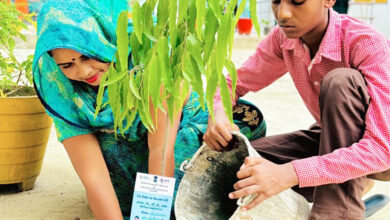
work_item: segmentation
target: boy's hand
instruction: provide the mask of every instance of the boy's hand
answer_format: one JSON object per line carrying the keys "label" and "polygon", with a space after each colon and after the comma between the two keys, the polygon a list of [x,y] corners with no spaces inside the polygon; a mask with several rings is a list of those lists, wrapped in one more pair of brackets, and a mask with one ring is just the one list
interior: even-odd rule
{"label": "boy's hand", "polygon": [[237,199],[250,194],[257,193],[257,197],[242,209],[244,211],[251,209],[266,199],[298,184],[298,179],[292,163],[288,163],[280,165],[271,162],[263,158],[253,158],[247,157],[237,174],[237,176],[240,180],[234,184],[235,191],[229,194],[229,199]]}
{"label": "boy's hand", "polygon": [[204,142],[210,147],[214,150],[220,151],[224,150],[222,149],[227,146],[229,141],[232,140],[232,135],[229,131],[239,131],[239,130],[238,126],[234,124],[232,125],[226,115],[224,111],[225,110],[217,110],[214,114],[215,122],[209,117],[207,130],[203,137]]}

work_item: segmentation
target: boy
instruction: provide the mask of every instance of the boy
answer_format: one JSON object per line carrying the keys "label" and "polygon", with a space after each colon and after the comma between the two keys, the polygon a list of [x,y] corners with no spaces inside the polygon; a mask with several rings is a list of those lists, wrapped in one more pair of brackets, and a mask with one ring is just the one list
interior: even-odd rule
{"label": "boy", "polygon": [[[332,10],[335,0],[273,0],[272,9],[278,24],[273,30],[259,45],[256,52],[243,65],[238,71],[237,98],[251,91],[257,91],[267,86],[288,71],[305,104],[316,120],[316,124],[305,130],[257,139],[250,144],[265,158],[247,158],[237,175],[240,180],[234,186],[236,191],[229,194],[230,199],[236,199],[249,194],[258,193],[258,197],[243,209],[251,209],[264,200],[289,188],[298,185],[294,189],[313,203],[310,219],[364,219],[364,204],[361,199],[366,176],[372,174],[370,178],[390,181],[390,42],[373,28],[359,21],[345,15],[341,15]],[[222,108],[220,97],[217,93],[215,100],[215,122],[209,119],[209,125],[203,139],[214,150],[222,150],[232,138],[228,130],[236,130],[236,126],[231,126]]]}

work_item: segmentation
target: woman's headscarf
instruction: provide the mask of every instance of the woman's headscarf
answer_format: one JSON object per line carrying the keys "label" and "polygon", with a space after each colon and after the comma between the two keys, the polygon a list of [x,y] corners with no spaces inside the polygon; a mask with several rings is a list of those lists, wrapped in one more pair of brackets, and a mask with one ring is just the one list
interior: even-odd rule
{"label": "woman's headscarf", "polygon": [[[72,49],[88,57],[97,59],[106,62],[111,62],[116,50],[116,28],[117,18],[122,10],[126,10],[128,6],[128,2],[124,0],[49,0],[42,8],[38,16],[38,22],[37,43],[34,57],[33,68],[34,83],[39,97],[50,115],[60,119],[66,123],[80,128],[87,129],[91,126],[96,127],[109,127],[112,123],[112,115],[111,108],[106,108],[101,111],[95,121],[94,119],[94,105],[95,101],[88,94],[78,90],[74,84],[62,72],[53,59],[47,52],[57,48],[63,48]],[[132,33],[132,25],[129,21],[128,33]],[[103,101],[107,101],[106,93]]]}

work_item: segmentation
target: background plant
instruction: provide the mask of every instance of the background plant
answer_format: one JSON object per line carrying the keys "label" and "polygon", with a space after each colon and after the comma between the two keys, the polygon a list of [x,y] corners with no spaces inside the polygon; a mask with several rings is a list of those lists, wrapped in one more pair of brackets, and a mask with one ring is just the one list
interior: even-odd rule
{"label": "background plant", "polygon": [[[167,112],[168,117],[172,120],[175,113],[183,104],[191,88],[200,95],[200,104],[205,108],[205,100],[213,118],[213,98],[218,86],[220,89],[223,105],[229,119],[232,123],[232,106],[230,93],[222,70],[226,69],[232,80],[233,97],[237,80],[237,75],[235,66],[231,60],[235,27],[247,1],[243,0],[238,5],[238,0],[148,0],[141,6],[136,0],[132,6],[132,15],[134,31],[128,38],[127,29],[127,11],[120,14],[117,25],[117,52],[114,60],[106,74],[103,75],[98,94],[95,118],[102,105],[103,92],[106,87],[108,91],[109,103],[114,113],[114,127],[124,133],[130,126],[138,113],[143,123],[149,130],[155,130],[150,112],[150,107],[159,108]],[[256,13],[256,0],[250,0],[251,17],[258,34],[260,30]],[[128,62],[129,44],[132,50],[131,57],[134,68],[128,72]],[[157,6],[157,23],[154,22],[153,12]],[[168,108],[166,109],[162,106],[165,99]],[[234,10],[237,5],[237,11],[234,16]]]}
{"label": "background plant", "polygon": [[25,61],[19,62],[16,57],[14,52],[15,46],[15,38],[18,37],[25,41],[27,40],[21,32],[22,29],[28,29],[26,22],[35,25],[35,23],[32,19],[33,14],[23,14],[17,10],[14,4],[4,0],[0,0],[0,96],[2,97],[11,95],[22,88],[32,86],[32,67],[33,55],[29,55]]}

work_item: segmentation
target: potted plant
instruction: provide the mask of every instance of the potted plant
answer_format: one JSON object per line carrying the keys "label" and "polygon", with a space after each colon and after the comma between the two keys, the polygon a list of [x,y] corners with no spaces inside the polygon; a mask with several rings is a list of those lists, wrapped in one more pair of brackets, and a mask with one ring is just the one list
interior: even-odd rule
{"label": "potted plant", "polygon": [[13,3],[6,1],[0,1],[0,184],[18,184],[19,190],[29,190],[33,188],[36,179],[40,172],[52,122],[50,118],[45,112],[44,108],[35,94],[32,84],[32,54],[23,62],[18,61],[15,55],[15,38],[18,37],[26,42],[26,37],[19,32],[23,29],[27,29],[26,23],[35,24],[32,19],[33,14],[26,15],[18,11]]}
{"label": "potted plant", "polygon": [[[149,130],[154,130],[149,107],[152,102],[156,112],[157,108],[163,109],[162,102],[166,99],[168,117],[172,120],[174,114],[183,103],[190,87],[201,96],[200,101],[204,108],[206,102],[209,109],[213,109],[213,97],[219,85],[224,108],[230,121],[233,122],[231,97],[223,71],[224,67],[228,72],[233,82],[233,95],[237,78],[236,68],[231,60],[233,46],[234,30],[239,18],[246,6],[250,4],[251,17],[256,30],[260,30],[256,12],[256,0],[242,0],[239,4],[238,0],[149,0],[141,5],[137,1],[133,1],[132,10],[132,16],[134,31],[129,38],[127,32],[127,12],[122,12],[118,19],[117,30],[117,50],[115,59],[116,63],[112,63],[108,71],[103,75],[98,94],[97,101],[96,116],[102,105],[103,92],[107,87],[110,105],[113,110],[115,130],[125,131],[129,127],[122,127],[124,120],[130,125],[138,113],[142,122]],[[132,60],[134,68],[128,72],[128,64],[129,44],[132,51]],[[161,175],[164,176],[165,164],[163,159],[161,166]],[[154,11],[157,11],[157,21],[154,25]],[[202,76],[207,84],[203,84]],[[213,111],[209,111],[213,119]],[[237,13],[233,12],[237,6]],[[165,146],[163,155],[165,159]]]}

